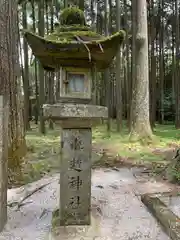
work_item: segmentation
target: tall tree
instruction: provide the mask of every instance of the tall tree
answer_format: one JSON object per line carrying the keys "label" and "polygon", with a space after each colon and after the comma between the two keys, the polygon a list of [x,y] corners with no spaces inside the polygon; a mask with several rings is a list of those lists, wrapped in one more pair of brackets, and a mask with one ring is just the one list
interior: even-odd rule
{"label": "tall tree", "polygon": [[164,80],[165,82],[164,75],[165,71],[164,66],[164,23],[163,14],[164,4],[164,0],[160,0],[162,1],[159,1],[159,9],[162,9],[162,14],[160,16],[160,25],[159,42],[159,94],[160,98],[159,102],[160,112],[159,121],[162,125],[164,122]]}
{"label": "tall tree", "polygon": [[156,105],[157,99],[156,101],[157,96],[156,89],[156,64],[157,66],[156,62],[157,62],[155,54],[155,43],[156,31],[154,15],[154,0],[151,0],[150,3],[150,9],[149,13],[150,23],[149,33],[150,43],[150,61],[151,65],[150,70],[150,85],[149,83],[150,89],[150,120],[152,129],[154,126],[155,128],[156,114]]}
{"label": "tall tree", "polygon": [[134,1],[132,1],[132,5],[131,18],[131,22],[132,22],[131,26],[132,36],[131,53],[131,83],[130,100],[130,115],[129,124],[129,129],[131,132],[132,123],[131,125],[132,119],[132,114],[133,116],[132,109],[133,111],[132,104],[132,100],[133,102],[132,96],[134,87],[135,79],[134,79],[136,67],[136,61],[135,57],[136,51],[135,53],[136,47],[136,13],[137,15],[136,6],[136,2]]}
{"label": "tall tree", "polygon": [[175,118],[175,124],[176,128],[180,129],[180,85],[179,81],[180,73],[179,58],[180,40],[180,29],[179,31],[180,23],[179,4],[179,0],[176,0],[175,3],[175,13],[176,19],[175,23],[176,29],[176,39],[175,37],[176,43],[176,58],[175,65],[176,63],[175,84]]}
{"label": "tall tree", "polygon": [[68,0],[64,0],[64,8],[67,8],[68,6]]}
{"label": "tall tree", "polygon": [[77,6],[83,11],[84,11],[85,5],[85,1],[83,0],[64,0],[64,6],[65,8],[69,6],[73,6],[73,5]]}
{"label": "tall tree", "polygon": [[8,59],[3,59],[3,64],[7,64],[8,68],[7,71],[8,75],[7,78],[7,88],[9,104],[9,119],[8,124],[9,122],[8,133],[8,161],[9,177],[11,176],[14,178],[11,180],[21,179],[21,158],[24,157],[27,151],[25,138],[23,113],[24,105],[23,107],[24,100],[21,93],[21,84],[20,79],[21,81],[19,61],[18,46],[18,20],[17,1],[9,0],[7,4],[8,11],[8,15],[6,15],[7,20],[6,25],[7,29],[6,36],[6,41],[8,53]]}
{"label": "tall tree", "polygon": [[[121,81],[122,77],[121,71],[122,69],[122,65],[121,61],[122,57],[121,55],[122,51],[121,52],[121,47],[118,47],[118,51],[116,57],[116,112],[117,126],[117,130],[119,133],[122,127],[122,90],[121,92],[122,85]],[[120,14],[121,16],[120,7],[120,1],[118,0],[116,0],[116,30],[119,31],[121,26],[120,25]]]}
{"label": "tall tree", "polygon": [[[25,111],[24,115],[25,125],[25,129],[28,130],[30,129],[29,118],[29,109],[30,105],[29,98],[29,68],[28,51],[28,45],[26,40],[24,36],[23,40],[23,44],[24,60],[23,83],[24,90],[24,94],[25,106],[26,106],[24,111]],[[27,29],[27,4],[25,1],[22,5],[22,24],[24,29]]]}
{"label": "tall tree", "polygon": [[[8,83],[8,59],[7,38],[7,34],[8,6],[8,2],[6,1],[1,0],[0,3],[0,24],[1,28],[0,41],[1,46],[0,51],[0,85],[1,83],[0,94],[1,95],[0,99],[2,102],[2,95],[3,97],[3,102],[5,103],[0,102],[1,111],[2,111],[2,107],[4,107],[8,105],[8,91],[7,93],[8,87],[7,89]],[[4,125],[5,121],[2,121],[2,116],[3,112],[1,112],[0,121],[1,124],[0,129],[0,137],[2,138],[0,141],[1,152],[0,157],[0,233],[2,230],[7,220],[7,162],[7,158],[8,157],[3,154],[3,143],[5,147],[6,145],[7,147],[7,128],[6,131],[6,135],[5,133],[3,137],[3,126],[1,125]],[[3,142],[6,140],[5,145]]]}
{"label": "tall tree", "polygon": [[124,76],[125,84],[126,102],[126,107],[125,111],[127,112],[127,125],[129,130],[130,114],[130,92],[131,88],[130,65],[130,48],[128,30],[129,26],[128,25],[128,13],[127,0],[124,0],[124,28],[127,33],[126,35],[125,44],[125,62],[124,66],[125,72]]}
{"label": "tall tree", "polygon": [[[104,73],[105,91],[106,89],[105,97],[106,95],[106,105],[108,108],[108,117],[107,126],[107,130],[109,133],[111,126],[111,121],[110,110],[111,106],[110,97],[110,73],[109,69],[106,69]],[[109,32],[108,19],[109,21],[108,14],[109,16],[108,7],[109,7],[108,0],[104,0],[104,9],[105,13],[104,20],[104,28],[105,36],[108,36]]]}
{"label": "tall tree", "polygon": [[136,51],[135,58],[136,65],[135,74],[133,87],[132,100],[132,108],[131,127],[130,140],[143,140],[152,139],[152,131],[150,126],[149,115],[149,77],[148,54],[148,42],[147,19],[147,13],[146,0],[136,0],[136,9],[132,9],[132,11],[136,11],[136,28],[135,43],[136,41],[135,48],[135,53]]}
{"label": "tall tree", "polygon": [[[38,124],[39,113],[38,109],[39,111],[39,92],[38,71],[38,63],[35,57],[34,64],[34,71],[35,85],[35,89],[36,101],[34,105],[33,106],[33,112],[35,119],[35,124]],[[32,23],[33,21],[32,28],[34,33],[36,33],[36,22],[35,5],[35,0],[31,0],[32,17]]]}
{"label": "tall tree", "polygon": [[[44,72],[43,68],[41,64],[39,64],[39,105],[40,109],[39,113],[40,117],[40,132],[43,134],[45,134],[45,122],[43,116],[43,105],[45,102],[45,86],[44,88],[45,83]],[[45,28],[44,17],[44,0],[40,0],[38,3],[38,12],[39,22],[38,27],[39,35],[43,37],[44,35]]]}
{"label": "tall tree", "polygon": [[8,135],[8,174],[9,180],[16,180],[21,178],[21,158],[25,156],[27,150],[26,145],[24,128],[23,111],[23,101],[21,93],[20,84],[20,71],[18,51],[18,28],[17,1],[10,0],[8,1],[0,1],[0,21],[1,29],[0,42],[1,46],[0,51],[0,74],[1,92],[6,98],[8,110],[8,129],[7,127]]}
{"label": "tall tree", "polygon": [[85,1],[83,0],[79,0],[79,8],[83,11],[84,11],[85,5]]}

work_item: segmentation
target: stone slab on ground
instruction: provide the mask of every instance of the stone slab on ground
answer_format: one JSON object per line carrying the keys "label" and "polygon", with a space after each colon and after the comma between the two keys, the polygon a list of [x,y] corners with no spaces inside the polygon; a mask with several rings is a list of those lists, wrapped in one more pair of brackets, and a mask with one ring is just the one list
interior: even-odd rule
{"label": "stone slab on ground", "polygon": [[175,189],[174,188],[173,186],[168,184],[164,182],[149,181],[145,182],[141,182],[140,184],[138,181],[136,186],[134,186],[134,191],[135,195],[142,195],[148,193],[150,194],[167,192],[171,192]]}
{"label": "stone slab on ground", "polygon": [[152,177],[148,176],[148,174],[142,172],[146,169],[144,168],[139,168],[135,167],[131,169],[134,177],[135,177],[136,181],[134,186],[133,187],[135,195],[143,195],[147,193],[150,194],[158,193],[162,193],[166,192],[166,193],[178,190],[180,190],[180,188],[179,187],[169,183],[165,181],[158,181]]}
{"label": "stone slab on ground", "polygon": [[[169,240],[170,238],[164,233],[159,225],[140,200],[133,192],[136,185],[136,180],[129,169],[117,169],[111,170],[99,169],[92,171],[92,209],[93,207],[92,215],[96,209],[96,213],[93,217],[97,220],[95,234],[97,236],[94,240],[134,240],[132,239],[141,240],[149,239],[152,240]],[[54,240],[50,236],[52,213],[58,207],[59,195],[58,175],[49,179],[52,183],[41,190],[37,192],[24,202],[28,203],[21,207],[19,212],[12,209],[8,208],[8,223],[5,229],[0,235],[0,240],[30,240],[34,239],[39,240],[49,239]],[[8,201],[11,202],[11,197],[10,196],[11,190],[8,193]],[[63,240],[67,239],[72,240],[78,238],[65,238],[63,235]],[[37,182],[30,185],[31,190],[33,188],[33,184],[37,186]],[[22,199],[22,189],[18,191]],[[43,184],[43,178],[39,181]],[[13,191],[17,194],[18,189]],[[87,240],[93,240],[91,237]],[[48,179],[44,180],[48,183]]]}
{"label": "stone slab on ground", "polygon": [[172,211],[171,210],[158,196],[159,195],[151,195],[147,194],[140,197],[142,198],[142,202],[146,205],[149,210],[156,218],[161,224],[168,235],[172,240],[179,240],[180,238],[180,218]]}
{"label": "stone slab on ground", "polygon": [[167,205],[170,210],[180,218],[180,196],[162,196],[160,197],[159,197],[162,202]]}

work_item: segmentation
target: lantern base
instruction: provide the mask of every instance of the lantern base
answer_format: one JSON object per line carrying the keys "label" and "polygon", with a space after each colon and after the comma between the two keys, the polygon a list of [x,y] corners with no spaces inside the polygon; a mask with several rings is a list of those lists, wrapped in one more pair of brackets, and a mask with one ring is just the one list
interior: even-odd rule
{"label": "lantern base", "polygon": [[81,226],[77,225],[71,226],[62,226],[60,223],[60,219],[58,214],[59,210],[60,209],[58,209],[53,212],[52,221],[52,226],[51,231],[49,235],[50,235],[48,239],[55,240],[59,240],[60,238],[65,240],[69,240],[73,239],[76,240],[83,239],[85,240],[94,239],[98,236],[100,235],[99,224],[100,221],[98,216],[94,216],[94,213],[91,214],[91,224],[89,225],[85,225]]}
{"label": "lantern base", "polygon": [[50,119],[55,122],[60,124],[63,128],[80,128],[91,127],[98,124],[103,119],[107,119],[108,117],[108,108],[106,107],[94,105],[85,104],[69,103],[58,103],[56,104],[46,104],[43,106],[43,110],[44,118],[46,119]]}

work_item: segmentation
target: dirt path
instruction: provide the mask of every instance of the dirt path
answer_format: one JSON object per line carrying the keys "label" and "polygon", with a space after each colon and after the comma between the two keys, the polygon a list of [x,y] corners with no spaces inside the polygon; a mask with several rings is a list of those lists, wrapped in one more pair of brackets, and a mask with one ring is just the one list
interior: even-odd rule
{"label": "dirt path", "polygon": [[[93,231],[93,236],[83,236],[84,240],[89,239],[93,240],[93,237],[96,236],[94,239],[105,240],[128,240],[139,239],[143,240],[147,239],[156,240],[169,240],[156,221],[151,215],[140,201],[139,195],[148,192],[167,192],[172,190],[173,186],[159,182],[150,181],[139,175],[139,169],[132,169],[122,168],[120,169],[97,169],[92,171],[92,206],[95,212],[96,219],[98,213],[98,223]],[[10,190],[8,192],[8,201],[9,203],[18,199],[22,198],[25,192],[35,189],[38,186],[51,181],[51,184],[37,192],[24,202],[27,203],[19,209],[21,210],[17,212],[15,208],[8,208],[8,223],[5,229],[0,235],[0,240],[34,240],[54,239],[49,237],[49,231],[50,233],[52,212],[58,205],[59,193],[58,175],[54,175],[53,177],[45,178],[37,182],[31,184],[23,190],[23,188]],[[74,238],[61,235],[61,239],[75,240],[75,239],[79,240],[82,236],[79,235]]]}

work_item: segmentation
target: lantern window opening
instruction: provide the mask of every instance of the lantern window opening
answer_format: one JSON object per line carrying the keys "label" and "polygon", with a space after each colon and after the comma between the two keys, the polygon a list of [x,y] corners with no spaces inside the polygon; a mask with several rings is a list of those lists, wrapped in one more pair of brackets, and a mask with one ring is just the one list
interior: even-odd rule
{"label": "lantern window opening", "polygon": [[73,98],[77,98],[90,99],[91,97],[91,78],[92,78],[90,69],[86,69],[70,68],[66,67],[68,68],[62,68],[61,71],[61,96],[59,97]]}

